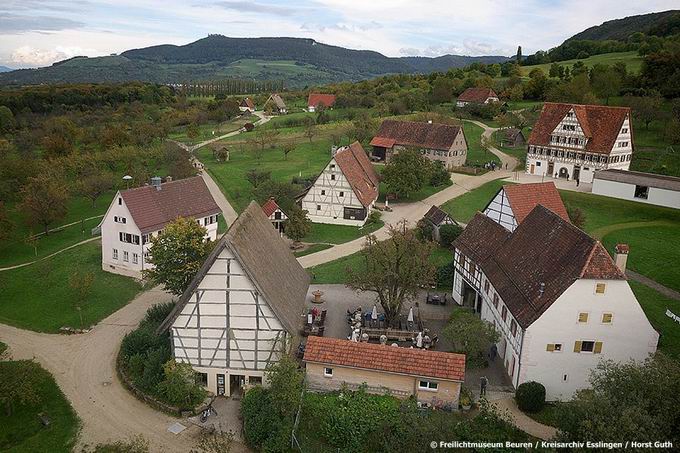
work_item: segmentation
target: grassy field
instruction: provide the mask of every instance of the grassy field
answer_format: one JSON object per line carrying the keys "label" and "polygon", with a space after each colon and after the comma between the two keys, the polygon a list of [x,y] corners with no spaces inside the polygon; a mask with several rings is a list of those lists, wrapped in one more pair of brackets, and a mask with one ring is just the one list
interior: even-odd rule
{"label": "grassy field", "polygon": [[566,404],[564,403],[546,403],[544,407],[539,412],[533,413],[525,412],[526,415],[538,422],[550,426],[557,427],[559,419],[559,404]]}
{"label": "grassy field", "polygon": [[[355,253],[308,269],[312,277],[312,284],[343,284],[346,282],[347,274],[346,272],[347,268],[360,269],[364,267],[363,257],[360,251]],[[430,256],[430,262],[437,267],[446,264],[451,261],[452,256],[450,251],[441,247],[436,247]]]}
{"label": "grassy field", "polygon": [[[642,63],[642,57],[635,51],[631,51],[629,52],[624,52],[595,55],[585,59],[579,60],[576,59],[557,62],[557,64],[570,67],[577,61],[581,61],[589,68],[597,64],[603,64],[612,65],[618,62],[624,62],[629,72],[635,73],[639,73]],[[552,63],[538,65],[526,66],[521,66],[522,74],[526,76],[535,68],[539,68],[544,71],[547,76]]]}
{"label": "grassy field", "polygon": [[82,308],[82,314],[85,328],[94,324],[128,303],[141,289],[141,285],[133,279],[105,272],[101,268],[101,245],[98,240],[75,248],[49,259],[23,268],[0,272],[0,322],[31,330],[46,332],[56,332],[63,326],[80,327],[80,319],[74,303],[73,291],[68,284],[70,276],[75,272],[85,273],[92,272],[95,277],[90,294]]}
{"label": "grassy field", "polygon": [[[12,415],[8,417],[3,409],[0,413],[0,450],[14,453],[25,452],[71,452],[74,445],[79,426],[79,419],[50,374],[36,363],[28,362],[35,380],[40,398],[40,403],[28,405],[17,405]],[[21,366],[23,362],[0,361],[0,367],[10,372]],[[42,426],[39,417],[40,412],[45,414],[49,417],[51,424],[47,427]]]}
{"label": "grassy field", "polygon": [[468,223],[474,216],[476,212],[482,210],[490,202],[493,197],[503,185],[508,183],[501,180],[493,180],[459,197],[449,200],[440,207],[456,220],[463,223]]}
{"label": "grassy field", "polygon": [[285,158],[280,146],[276,145],[273,149],[267,149],[258,156],[249,151],[232,148],[229,161],[222,163],[215,162],[209,149],[204,148],[198,151],[198,157],[205,165],[233,207],[239,212],[243,210],[254,197],[253,192],[253,187],[246,178],[248,170],[270,171],[273,180],[290,182],[294,176],[310,177],[318,175],[325,166],[330,158],[330,150],[331,144],[329,140],[324,139],[319,141],[309,142],[300,142],[294,150]]}
{"label": "grassy field", "polygon": [[301,250],[294,252],[295,257],[300,257],[325,250],[332,247],[332,245],[328,244],[316,243],[318,244],[313,244],[303,250]]}
{"label": "grassy field", "polygon": [[198,137],[191,139],[187,136],[187,126],[181,126],[171,131],[168,136],[171,139],[190,144],[193,143],[197,143],[240,129],[245,123],[257,121],[258,117],[237,117],[231,120],[220,123],[210,122],[212,123],[203,124],[198,126]]}
{"label": "grassy field", "polygon": [[489,162],[495,162],[500,165],[500,159],[492,153],[488,151],[481,146],[481,134],[484,132],[482,128],[472,123],[465,121],[463,125],[465,135],[468,145],[468,154],[466,162],[466,165],[471,166],[479,166]]}
{"label": "grassy field", "polygon": [[357,239],[372,233],[381,228],[384,224],[381,220],[379,222],[368,224],[363,227],[358,227],[343,225],[337,225],[313,223],[310,233],[302,239],[302,242],[313,243],[339,244]]}
{"label": "grassy field", "polygon": [[665,311],[668,309],[676,315],[680,315],[680,301],[670,299],[650,288],[637,282],[629,281],[631,287],[651,324],[660,334],[658,349],[668,355],[676,359],[680,360],[680,327],[677,322],[667,316]]}
{"label": "grassy field", "polygon": [[[626,243],[631,247],[627,265],[629,269],[652,278],[663,285],[680,291],[680,269],[675,265],[670,264],[680,262],[680,221],[666,226],[643,227],[618,230],[608,234],[603,239],[603,243],[613,256],[615,244],[620,243]],[[653,254],[647,251],[653,247]]]}
{"label": "grassy field", "polygon": [[92,207],[91,201],[83,197],[73,197],[68,204],[66,217],[51,227],[52,228],[76,222],[77,224],[49,234],[38,236],[37,249],[37,257],[33,247],[26,243],[26,237],[43,232],[38,228],[30,229],[26,224],[19,210],[11,205],[7,211],[14,226],[10,236],[5,240],[0,242],[0,267],[5,267],[30,261],[43,257],[68,246],[92,237],[91,229],[99,224],[101,218],[85,221],[81,226],[80,221],[87,218],[103,215],[106,211],[114,195],[113,191],[105,194],[98,199],[95,207]]}

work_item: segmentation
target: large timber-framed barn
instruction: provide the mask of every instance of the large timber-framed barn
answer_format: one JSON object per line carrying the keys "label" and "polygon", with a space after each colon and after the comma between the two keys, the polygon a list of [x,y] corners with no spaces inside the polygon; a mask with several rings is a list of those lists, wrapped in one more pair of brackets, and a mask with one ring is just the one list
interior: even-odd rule
{"label": "large timber-framed barn", "polygon": [[300,328],[309,282],[309,275],[300,265],[257,204],[252,202],[219,242],[159,330],[170,329],[173,357],[179,362],[189,363],[202,377],[205,387],[216,394],[229,396],[246,383],[263,383],[264,371],[268,364],[277,361],[283,351],[287,351]]}

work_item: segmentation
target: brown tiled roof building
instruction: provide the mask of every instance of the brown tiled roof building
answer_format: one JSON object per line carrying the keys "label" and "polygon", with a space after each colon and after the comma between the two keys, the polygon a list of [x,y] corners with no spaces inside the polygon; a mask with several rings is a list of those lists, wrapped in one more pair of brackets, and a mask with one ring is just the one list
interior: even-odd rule
{"label": "brown tiled roof building", "polygon": [[467,89],[457,97],[457,106],[463,106],[469,103],[482,104],[493,102],[498,102],[499,100],[498,96],[493,89],[486,88],[482,88],[472,87]]}

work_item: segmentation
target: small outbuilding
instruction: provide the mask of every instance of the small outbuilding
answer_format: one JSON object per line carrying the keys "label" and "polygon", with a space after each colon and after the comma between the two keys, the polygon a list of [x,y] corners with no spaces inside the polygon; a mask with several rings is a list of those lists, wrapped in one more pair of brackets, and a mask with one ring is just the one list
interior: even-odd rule
{"label": "small outbuilding", "polygon": [[310,390],[323,391],[334,391],[342,388],[357,389],[364,384],[367,393],[382,394],[388,393],[399,398],[406,398],[413,396],[421,403],[434,407],[446,409],[457,409],[462,384],[465,378],[465,355],[452,353],[369,343],[315,336],[308,338],[303,359],[306,366],[306,377]]}
{"label": "small outbuilding", "polygon": [[276,93],[272,93],[263,106],[264,111],[270,111],[276,114],[287,114],[287,108],[285,103],[280,95]]}
{"label": "small outbuilding", "polygon": [[272,196],[269,200],[262,205],[262,209],[264,213],[270,220],[272,224],[277,231],[281,236],[284,232],[284,224],[288,217],[278,205]]}
{"label": "small outbuilding", "polygon": [[440,240],[440,227],[444,225],[458,225],[458,223],[447,213],[437,206],[433,205],[428,211],[423,218],[422,221],[432,226],[433,230],[433,235],[432,233],[433,240],[438,241]]}
{"label": "small outbuilding", "polygon": [[680,209],[680,178],[672,176],[662,175],[632,171],[610,169],[597,172],[594,175],[592,193],[605,196],[655,205]]}
{"label": "small outbuilding", "polygon": [[526,145],[526,139],[521,129],[510,127],[511,128],[506,128],[499,131],[501,146],[517,147]]}

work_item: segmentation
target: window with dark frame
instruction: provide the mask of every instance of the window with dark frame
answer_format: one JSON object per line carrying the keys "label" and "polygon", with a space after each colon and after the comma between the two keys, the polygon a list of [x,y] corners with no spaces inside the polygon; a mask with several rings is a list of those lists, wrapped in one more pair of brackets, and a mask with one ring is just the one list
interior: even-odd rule
{"label": "window with dark frame", "polygon": [[634,194],[634,198],[644,199],[648,199],[649,192],[649,188],[648,186],[636,185],[635,188]]}

